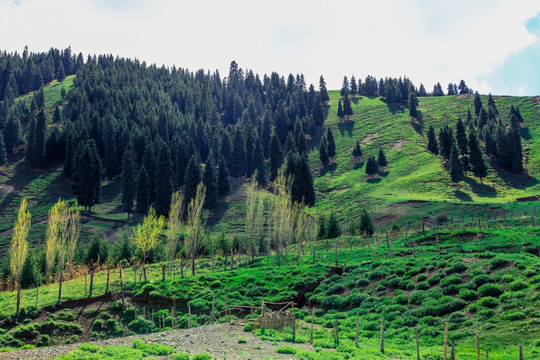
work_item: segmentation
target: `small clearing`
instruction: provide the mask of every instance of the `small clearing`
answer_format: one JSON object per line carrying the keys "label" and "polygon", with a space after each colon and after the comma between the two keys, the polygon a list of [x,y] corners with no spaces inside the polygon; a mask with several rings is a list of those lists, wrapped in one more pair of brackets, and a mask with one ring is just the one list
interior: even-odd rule
{"label": "small clearing", "polygon": [[390,152],[396,150],[401,150],[404,144],[405,143],[403,139],[400,139],[390,148],[388,152]]}
{"label": "small clearing", "polygon": [[364,145],[373,142],[373,139],[379,135],[379,132],[374,132],[376,133],[369,134],[360,141],[361,144]]}

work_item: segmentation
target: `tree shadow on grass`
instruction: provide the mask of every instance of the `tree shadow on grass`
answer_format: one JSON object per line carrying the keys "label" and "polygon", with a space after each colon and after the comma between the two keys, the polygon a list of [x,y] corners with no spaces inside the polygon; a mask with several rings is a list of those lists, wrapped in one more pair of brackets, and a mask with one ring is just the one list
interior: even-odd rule
{"label": "tree shadow on grass", "polygon": [[455,190],[454,193],[455,197],[462,201],[471,202],[473,201],[471,197],[471,196],[460,190]]}
{"label": "tree shadow on grass", "polygon": [[333,174],[337,168],[337,164],[338,163],[334,162],[333,163],[329,165],[322,168],[321,168],[320,172],[320,176],[327,175],[325,174],[329,173]]}
{"label": "tree shadow on grass", "polygon": [[388,176],[389,172],[388,170],[384,170],[386,171],[379,172],[379,176],[381,177],[385,177]]}
{"label": "tree shadow on grass", "polygon": [[516,189],[525,189],[533,187],[539,184],[540,182],[537,178],[532,177],[526,170],[521,174],[513,174],[503,169],[496,163],[496,159],[490,159],[490,164],[492,168],[497,174],[497,176],[505,182],[509,186]]}
{"label": "tree shadow on grass", "polygon": [[347,133],[349,137],[352,137],[352,132],[354,128],[354,123],[356,123],[352,120],[344,120],[346,121],[342,121],[338,122],[338,128],[341,134],[341,136],[345,136],[345,132]]}
{"label": "tree shadow on grass", "polygon": [[404,113],[405,112],[405,108],[399,104],[389,103],[385,101],[385,103],[392,114]]}
{"label": "tree shadow on grass", "polygon": [[373,178],[365,180],[369,183],[372,184],[380,183],[382,180],[382,178],[381,177],[376,177],[378,178]]}
{"label": "tree shadow on grass", "polygon": [[464,181],[470,186],[472,191],[477,195],[482,197],[486,197],[495,198],[497,195],[496,189],[489,185],[480,183],[475,180],[470,178],[466,178]]}
{"label": "tree shadow on grass", "polygon": [[360,161],[360,162],[354,164],[353,169],[355,170],[359,169],[363,167],[365,163],[364,161]]}
{"label": "tree shadow on grass", "polygon": [[353,104],[358,105],[359,101],[364,97],[360,96],[358,97],[354,97],[350,99],[352,103],[355,103]]}
{"label": "tree shadow on grass", "polygon": [[523,139],[528,140],[532,139],[532,137],[531,135],[528,127],[522,127],[520,130],[520,134]]}

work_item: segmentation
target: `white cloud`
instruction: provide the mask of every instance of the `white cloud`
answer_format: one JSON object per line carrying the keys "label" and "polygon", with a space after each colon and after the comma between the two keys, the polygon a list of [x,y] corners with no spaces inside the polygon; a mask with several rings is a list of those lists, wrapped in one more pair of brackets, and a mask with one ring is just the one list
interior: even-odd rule
{"label": "white cloud", "polygon": [[74,51],[93,54],[108,53],[137,58],[152,63],[174,65],[191,69],[219,69],[224,76],[232,59],[242,66],[259,72],[304,73],[308,81],[317,84],[320,74],[324,75],[330,88],[339,88],[343,75],[408,76],[416,83],[423,82],[429,90],[437,80],[445,87],[448,82],[457,82],[463,78],[475,89],[492,91],[488,82],[475,81],[476,76],[490,71],[503,62],[507,55],[529,45],[538,39],[524,28],[525,21],[540,11],[540,3],[536,1],[494,1],[472,2],[463,0],[442,2],[414,0],[402,1],[350,1],[330,2],[318,0],[276,1],[235,0],[223,1],[122,0],[114,2],[99,0],[19,0],[16,6],[14,1],[0,0],[0,33],[4,34],[0,47],[9,51],[21,51],[26,44],[34,51],[44,51],[51,47],[64,47],[71,45]]}

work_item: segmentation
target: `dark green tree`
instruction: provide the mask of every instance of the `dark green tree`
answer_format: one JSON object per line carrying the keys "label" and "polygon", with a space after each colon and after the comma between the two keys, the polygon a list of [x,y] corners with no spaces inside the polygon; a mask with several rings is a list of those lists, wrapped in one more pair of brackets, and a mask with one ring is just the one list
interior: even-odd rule
{"label": "dark green tree", "polygon": [[176,185],[178,189],[184,185],[184,181],[185,171],[187,166],[188,160],[187,149],[186,151],[185,143],[182,139],[177,143],[176,152],[176,170],[177,180]]}
{"label": "dark green tree", "polygon": [[255,171],[257,171],[257,182],[262,186],[266,186],[266,166],[263,152],[262,145],[260,138],[257,138],[252,156],[252,165]]}
{"label": "dark green tree", "polygon": [[109,122],[107,124],[105,128],[105,165],[105,169],[106,175],[108,179],[113,179],[117,175],[119,170],[117,145],[116,142],[116,131],[114,127],[110,122],[113,118],[109,118]]}
{"label": "dark green tree", "polygon": [[410,116],[417,119],[418,115],[417,107],[419,103],[418,100],[416,93],[414,91],[410,91],[412,92],[409,92],[408,104],[409,110],[409,116]]}
{"label": "dark green tree", "polygon": [[476,137],[472,131],[469,135],[469,144],[468,144],[470,152],[470,162],[473,174],[480,179],[481,184],[483,179],[487,176],[487,168],[483,159],[481,151]]}
{"label": "dark green tree", "polygon": [[465,177],[461,161],[459,160],[459,156],[458,151],[455,145],[453,145],[451,149],[450,161],[449,166],[451,181],[457,184],[458,183],[463,180],[464,180]]}
{"label": "dark green tree", "polygon": [[352,156],[355,157],[360,157],[364,154],[363,153],[361,149],[359,141],[357,140],[354,149],[353,147]]}
{"label": "dark green tree", "polygon": [[195,197],[197,185],[201,182],[201,171],[200,166],[195,156],[192,156],[188,163],[186,170],[184,184],[185,182],[184,195],[184,203],[187,204]]}
{"label": "dark green tree", "polygon": [[331,212],[330,219],[329,217],[326,234],[326,238],[331,239],[338,238],[341,234],[341,230],[339,221],[336,216],[335,212]]}
{"label": "dark green tree", "polygon": [[350,87],[350,92],[353,98],[355,97],[355,96],[358,92],[358,86],[355,77],[353,76],[355,75],[351,76]]}
{"label": "dark green tree", "polygon": [[349,90],[349,84],[348,80],[346,76],[344,76],[341,91],[340,89],[340,94],[343,98],[343,96],[348,96]]}
{"label": "dark green tree", "polygon": [[142,160],[142,164],[143,164],[147,173],[148,179],[148,206],[152,205],[155,201],[155,195],[157,173],[156,169],[157,165],[157,161],[156,157],[153,143],[148,136],[146,139],[145,149]]}
{"label": "dark green tree", "polygon": [[204,202],[204,208],[210,210],[214,208],[217,204],[217,200],[218,190],[215,167],[213,159],[213,156],[209,156],[205,164],[202,181],[206,189],[206,192]]}
{"label": "dark green tree", "polygon": [[74,164],[73,175],[72,177],[74,182],[72,186],[73,192],[76,197],[79,204],[85,207],[88,212],[91,212],[92,206],[99,202],[101,186],[101,178],[102,170],[101,161],[94,141],[91,139],[85,143],[80,145]]}
{"label": "dark green tree", "polygon": [[0,166],[3,166],[7,164],[7,153],[3,137],[1,133],[0,134]]}
{"label": "dark green tree", "polygon": [[157,171],[156,187],[155,192],[156,196],[155,209],[157,215],[167,216],[169,214],[172,192],[171,176],[172,174],[172,165],[169,148],[165,142],[161,141],[159,153],[159,163]]}
{"label": "dark green tree", "polygon": [[347,116],[348,120],[354,113],[351,106],[351,102],[348,96],[348,94],[345,95],[343,102],[343,112],[344,116]]}
{"label": "dark green tree", "polygon": [[35,131],[35,135],[34,139],[32,155],[32,164],[37,167],[44,167],[46,160],[46,150],[45,146],[46,132],[47,125],[45,115],[43,110],[38,113]]}
{"label": "dark green tree", "polygon": [[324,166],[328,165],[329,161],[328,151],[328,147],[327,142],[325,137],[322,137],[319,147],[319,157],[322,164]]}
{"label": "dark green tree", "polygon": [[380,168],[386,168],[386,167],[388,164],[385,154],[381,146],[378,153],[378,157],[377,161]]}
{"label": "dark green tree", "polygon": [[246,175],[247,169],[247,159],[246,140],[244,132],[241,127],[237,126],[234,133],[233,142],[233,157],[232,162],[230,167],[233,174],[237,176],[242,176]]}
{"label": "dark green tree", "polygon": [[26,145],[25,159],[27,163],[32,164],[33,162],[33,155],[35,139],[36,127],[37,120],[33,113],[32,113],[30,117],[27,134]]}
{"label": "dark green tree", "polygon": [[440,129],[439,136],[439,150],[441,155],[444,159],[449,160],[451,152],[451,149],[454,144],[454,140],[452,132],[450,128],[446,125],[444,127]]}
{"label": "dark green tree", "polygon": [[127,214],[127,218],[129,222],[130,214],[132,211],[135,199],[137,186],[136,180],[136,171],[134,158],[133,147],[132,146],[128,146],[124,154],[122,164],[122,205],[123,209]]}
{"label": "dark green tree", "polygon": [[491,133],[487,131],[485,138],[485,150],[487,155],[490,156],[496,157],[497,155],[497,146],[495,141]]}
{"label": "dark green tree", "polygon": [[468,153],[467,138],[465,127],[460,117],[458,120],[456,127],[456,139],[461,155],[465,155]]}
{"label": "dark green tree", "polygon": [[371,178],[376,174],[380,171],[379,170],[378,162],[376,161],[374,156],[370,156],[367,161],[365,169],[365,171],[369,178]]}
{"label": "dark green tree", "polygon": [[149,194],[148,194],[150,186],[148,179],[148,175],[146,169],[144,165],[142,165],[139,171],[138,176],[137,182],[136,201],[137,201],[136,206],[137,213],[144,214],[148,211],[149,207]]}
{"label": "dark green tree", "polygon": [[61,117],[61,113],[58,104],[57,106],[56,104],[55,109],[53,116],[53,122],[58,124],[61,123],[62,119]]}
{"label": "dark green tree", "polygon": [[281,166],[283,162],[283,155],[278,137],[274,134],[271,141],[270,152],[270,181],[274,180],[277,175],[278,171]]}
{"label": "dark green tree", "polygon": [[475,115],[478,117],[480,114],[480,112],[483,107],[482,101],[477,91],[474,96],[474,103]]}
{"label": "dark green tree", "polygon": [[325,102],[329,101],[329,96],[327,90],[325,81],[322,75],[320,76],[319,87],[319,91],[322,103],[327,103]]}
{"label": "dark green tree", "polygon": [[364,209],[361,216],[360,221],[359,229],[360,233],[360,235],[364,235],[371,236],[374,234],[374,226],[373,222],[369,213]]}
{"label": "dark green tree", "polygon": [[225,159],[221,157],[218,167],[218,194],[224,196],[222,195],[227,195],[230,191],[230,186],[229,175]]}
{"label": "dark green tree", "polygon": [[315,125],[320,126],[323,124],[324,120],[324,112],[323,112],[321,96],[320,96],[318,92],[314,97],[313,99],[312,110],[312,114]]}
{"label": "dark green tree", "polygon": [[336,149],[334,137],[332,131],[330,127],[327,129],[326,136],[327,145],[328,155],[331,159],[332,158],[336,156]]}
{"label": "dark green tree", "polygon": [[315,196],[313,178],[307,158],[296,153],[289,153],[287,156],[287,165],[284,176],[292,178],[291,191],[291,197],[294,202],[302,203],[308,206],[313,206],[315,202]]}
{"label": "dark green tree", "polygon": [[340,99],[338,103],[338,107],[337,114],[338,118],[341,120],[344,118],[345,114],[343,109],[342,100]]}
{"label": "dark green tree", "polygon": [[436,155],[440,154],[439,153],[439,149],[438,144],[433,126],[430,125],[430,127],[428,131],[428,139],[427,150]]}

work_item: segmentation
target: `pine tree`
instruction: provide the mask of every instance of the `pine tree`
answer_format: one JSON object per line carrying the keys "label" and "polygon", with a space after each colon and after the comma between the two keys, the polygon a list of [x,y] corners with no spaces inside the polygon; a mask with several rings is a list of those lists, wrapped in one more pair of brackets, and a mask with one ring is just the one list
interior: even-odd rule
{"label": "pine tree", "polygon": [[342,100],[340,99],[338,103],[338,107],[337,114],[338,118],[341,120],[343,119],[345,115],[342,104]]}
{"label": "pine tree", "polygon": [[512,154],[511,167],[510,171],[517,174],[521,173],[523,170],[523,159],[520,129],[519,119],[515,116],[511,116],[510,120],[511,122],[511,126],[509,131],[509,135],[511,139],[512,149]]}
{"label": "pine tree", "polygon": [[291,189],[291,199],[297,203],[302,203],[308,206],[313,206],[315,202],[315,194],[314,190],[313,179],[307,158],[296,153],[289,153],[287,156],[287,161],[284,176],[292,178]]}
{"label": "pine tree", "polygon": [[283,162],[283,155],[278,137],[274,134],[271,141],[270,152],[270,181],[274,180],[277,175],[278,170],[281,166]]}
{"label": "pine tree", "polygon": [[388,164],[385,154],[381,146],[378,153],[378,161],[377,161],[380,168],[385,168]]}
{"label": "pine tree", "polygon": [[7,153],[5,145],[3,138],[2,133],[0,133],[0,166],[3,166],[7,164]]}
{"label": "pine tree", "polygon": [[467,137],[464,124],[463,123],[460,117],[458,120],[456,127],[456,139],[461,155],[466,155],[468,152],[467,141]]}
{"label": "pine tree", "polygon": [[259,138],[257,138],[254,149],[252,157],[252,165],[255,171],[257,171],[257,182],[262,186],[266,186],[266,167],[261,141]]}
{"label": "pine tree", "polygon": [[451,149],[450,162],[450,173],[451,181],[457,184],[465,178],[463,170],[462,164],[459,159],[458,151],[455,145],[453,145]]}
{"label": "pine tree", "polygon": [[444,127],[440,129],[439,136],[439,150],[442,157],[447,160],[450,158],[451,150],[451,149],[454,144],[453,134],[446,124]]}
{"label": "pine tree", "polygon": [[231,165],[231,168],[233,175],[240,176],[246,175],[247,169],[247,160],[246,141],[245,137],[244,132],[240,126],[237,126],[235,130],[233,141],[233,157]]}
{"label": "pine tree", "polygon": [[45,165],[46,158],[45,147],[46,130],[47,126],[45,115],[43,110],[38,113],[35,131],[35,135],[34,139],[32,155],[32,164],[37,167],[41,167]]}
{"label": "pine tree", "polygon": [[319,86],[319,90],[321,99],[321,103],[325,103],[329,101],[329,95],[328,95],[325,81],[322,75],[320,77]]}
{"label": "pine tree", "polygon": [[500,127],[497,132],[497,162],[500,167],[507,170],[510,170],[512,165],[513,149],[514,148],[513,143],[513,139],[510,133],[505,131]]}
{"label": "pine tree", "polygon": [[62,81],[66,78],[65,71],[62,60],[61,62],[60,60],[59,65],[57,71],[56,78],[58,81],[59,82],[64,82]]}
{"label": "pine tree", "polygon": [[357,139],[355,147],[353,148],[352,155],[354,157],[361,157],[363,154],[360,145],[359,141]]}
{"label": "pine tree", "polygon": [[9,116],[3,131],[4,141],[6,148],[7,153],[9,154],[13,153],[15,147],[21,143],[21,126],[18,116]]}
{"label": "pine tree", "polygon": [[361,216],[360,221],[359,230],[361,235],[373,236],[374,232],[374,225],[372,220],[371,217],[368,212],[364,209]]}
{"label": "pine tree", "polygon": [[339,222],[336,217],[335,212],[331,212],[331,214],[328,222],[326,234],[326,238],[331,239],[337,238],[341,235],[341,231]]}
{"label": "pine tree", "polygon": [[343,105],[343,112],[344,116],[347,116],[348,120],[354,113],[351,106],[351,102],[348,96],[348,93],[346,93],[344,98]]}
{"label": "pine tree", "polygon": [[61,114],[58,104],[57,106],[56,104],[55,109],[53,116],[53,122],[58,124],[61,123],[62,119],[61,118]]}
{"label": "pine tree", "polygon": [[322,137],[319,147],[319,157],[322,164],[324,166],[328,165],[329,161],[328,150],[327,146],[328,148],[327,142],[325,137]]}
{"label": "pine tree", "polygon": [[184,180],[185,172],[187,165],[188,161],[188,157],[187,152],[185,146],[185,142],[182,140],[180,140],[177,145],[176,150],[176,165],[177,173],[176,171],[177,178],[176,187],[181,188],[184,184]]}
{"label": "pine tree", "polygon": [[488,115],[485,109],[483,107],[480,111],[480,114],[478,122],[478,128],[481,130],[483,127],[487,125],[488,121]]}
{"label": "pine tree", "polygon": [[184,200],[185,204],[189,204],[190,201],[195,197],[197,190],[197,186],[201,181],[201,173],[200,166],[195,156],[192,156],[189,161],[186,170],[184,184],[185,182],[184,195]]}
{"label": "pine tree", "polygon": [[221,157],[218,168],[218,194],[224,196],[222,195],[226,195],[230,192],[230,188],[229,175],[225,159]]}
{"label": "pine tree", "polygon": [[430,127],[428,131],[428,139],[427,150],[436,155],[440,154],[439,153],[439,149],[434,129],[432,125],[430,125]]}
{"label": "pine tree", "polygon": [[418,99],[415,92],[413,91],[412,90],[409,94],[408,102],[409,110],[409,116],[416,118],[418,117],[418,113],[417,109],[418,103],[419,105]]}
{"label": "pine tree", "polygon": [[78,203],[83,206],[90,212],[92,206],[99,202],[101,183],[101,176],[102,172],[101,161],[94,140],[90,139],[85,144],[80,146],[74,163],[73,176],[74,183],[72,187],[74,195],[76,195]]}
{"label": "pine tree", "polygon": [[355,96],[358,92],[358,86],[355,77],[353,76],[355,75],[351,76],[350,88],[350,92],[353,98],[355,97]]}
{"label": "pine tree", "polygon": [[312,110],[312,114],[315,125],[320,126],[323,124],[324,120],[324,115],[322,105],[321,97],[318,92],[313,99]]}
{"label": "pine tree", "polygon": [[172,161],[171,163],[169,148],[165,142],[161,141],[159,153],[159,163],[157,171],[156,187],[155,192],[156,196],[155,209],[157,215],[167,216],[170,207],[172,192],[171,176],[172,174]]}
{"label": "pine tree", "polygon": [[270,147],[272,136],[272,114],[270,110],[265,111],[263,118],[262,131],[261,140],[265,159],[266,158],[268,158],[270,153]]}
{"label": "pine tree", "polygon": [[496,157],[497,155],[497,146],[495,141],[491,133],[487,131],[485,138],[485,150],[488,155]]}
{"label": "pine tree", "polygon": [[328,155],[331,159],[332,158],[335,156],[336,156],[336,149],[334,137],[332,131],[330,127],[327,130],[326,135],[327,147]]}
{"label": "pine tree", "polygon": [[474,103],[475,115],[478,117],[480,114],[481,109],[483,108],[482,101],[477,91],[474,96]]}
{"label": "pine tree", "polygon": [[144,165],[142,165],[139,171],[137,183],[137,187],[136,198],[137,202],[136,207],[137,212],[141,214],[145,214],[149,208],[149,195],[148,193],[150,186],[148,179],[148,175]]}
{"label": "pine tree", "polygon": [[378,173],[379,169],[378,163],[377,162],[373,156],[370,156],[367,161],[365,171],[369,178],[370,178],[374,177],[372,176]]}
{"label": "pine tree", "polygon": [[477,139],[472,131],[469,136],[469,144],[468,144],[470,151],[470,162],[473,174],[475,176],[480,178],[480,182],[482,183],[482,178],[487,177],[487,168],[484,162]]}
{"label": "pine tree", "polygon": [[135,199],[137,186],[136,179],[136,172],[134,159],[134,155],[132,146],[128,146],[124,154],[122,164],[122,204],[123,210],[127,213],[127,217],[129,221],[131,211],[132,211]]}
{"label": "pine tree", "polygon": [[206,189],[206,195],[204,201],[204,208],[210,210],[214,208],[217,204],[217,200],[218,190],[216,180],[216,176],[214,162],[212,156],[209,156],[205,164],[202,181]]}
{"label": "pine tree", "polygon": [[347,96],[348,96],[349,90],[349,84],[348,80],[346,76],[344,76],[341,91],[340,89],[340,94],[342,97]]}
{"label": "pine tree", "polygon": [[36,126],[37,121],[33,113],[30,116],[30,121],[28,127],[27,137],[26,142],[26,146],[25,159],[27,163],[32,164],[33,160],[33,153],[35,140]]}
{"label": "pine tree", "polygon": [[156,170],[156,164],[157,162],[153,143],[149,137],[146,138],[145,150],[143,155],[142,162],[144,166],[147,173],[148,179],[148,206],[152,205],[155,201],[155,197],[156,179],[157,175]]}
{"label": "pine tree", "polygon": [[105,129],[105,163],[106,175],[108,179],[113,179],[117,174],[119,169],[118,158],[117,146],[116,141],[116,131],[114,127],[110,122],[112,119],[111,117]]}

